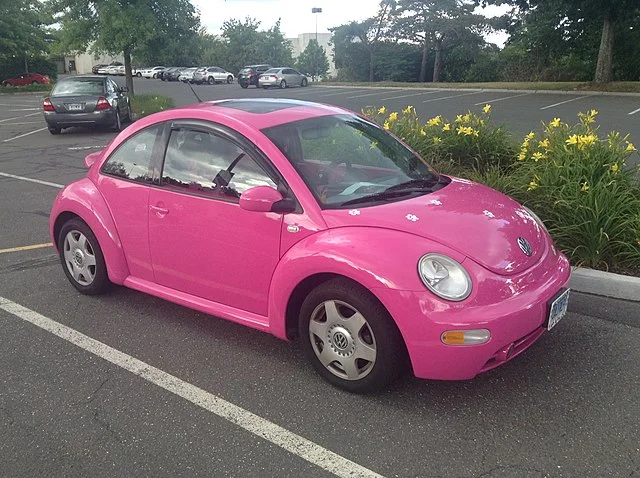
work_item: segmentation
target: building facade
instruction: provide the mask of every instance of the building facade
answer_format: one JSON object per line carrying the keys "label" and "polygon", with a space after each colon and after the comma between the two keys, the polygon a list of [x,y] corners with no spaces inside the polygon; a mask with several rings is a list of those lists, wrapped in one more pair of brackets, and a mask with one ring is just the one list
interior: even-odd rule
{"label": "building facade", "polygon": [[295,38],[286,38],[292,44],[292,53],[294,58],[296,58],[304,51],[311,40],[317,39],[319,46],[324,48],[329,64],[329,76],[335,76],[336,72],[335,63],[333,57],[333,46],[329,44],[333,35],[332,33],[304,33],[299,35]]}

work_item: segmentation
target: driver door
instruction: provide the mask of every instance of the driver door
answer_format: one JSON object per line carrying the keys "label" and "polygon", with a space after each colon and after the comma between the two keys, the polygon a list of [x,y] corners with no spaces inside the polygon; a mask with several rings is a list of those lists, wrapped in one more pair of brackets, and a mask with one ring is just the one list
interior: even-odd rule
{"label": "driver door", "polygon": [[276,188],[277,179],[269,174],[257,158],[231,138],[216,131],[194,126],[176,126],[171,131],[161,175],[160,187],[151,189],[149,201],[149,240],[155,281],[166,287],[263,316],[267,315],[268,294],[271,277],[279,259],[280,236],[283,219],[282,214],[247,211],[239,207],[239,195],[252,186],[266,185]]}

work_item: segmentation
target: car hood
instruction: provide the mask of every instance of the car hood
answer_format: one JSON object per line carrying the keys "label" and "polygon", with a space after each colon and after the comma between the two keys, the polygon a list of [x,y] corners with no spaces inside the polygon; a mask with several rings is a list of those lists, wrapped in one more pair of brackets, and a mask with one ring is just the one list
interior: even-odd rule
{"label": "car hood", "polygon": [[[485,186],[454,178],[451,183],[438,191],[418,197],[374,206],[340,210],[324,210],[323,215],[328,227],[362,226],[392,229],[423,237],[449,247],[466,256],[493,272],[502,275],[512,275],[523,271],[535,264],[545,252],[547,235],[525,208],[506,196]],[[524,239],[530,246],[530,257],[525,253],[519,243]],[[389,244],[389,249],[403,246],[399,244]]]}

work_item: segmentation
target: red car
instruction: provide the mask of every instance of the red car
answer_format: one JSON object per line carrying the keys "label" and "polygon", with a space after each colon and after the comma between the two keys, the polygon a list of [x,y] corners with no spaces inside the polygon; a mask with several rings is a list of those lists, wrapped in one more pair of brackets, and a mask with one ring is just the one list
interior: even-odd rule
{"label": "red car", "polygon": [[8,79],[2,81],[2,86],[22,86],[36,84],[49,84],[51,80],[48,75],[43,75],[36,73],[24,73]]}

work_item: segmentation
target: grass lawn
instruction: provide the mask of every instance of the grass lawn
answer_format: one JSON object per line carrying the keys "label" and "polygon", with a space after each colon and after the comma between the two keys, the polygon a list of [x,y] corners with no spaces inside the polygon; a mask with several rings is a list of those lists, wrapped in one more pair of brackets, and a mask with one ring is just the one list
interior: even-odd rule
{"label": "grass lawn", "polygon": [[47,85],[45,84],[30,85],[13,87],[10,86],[6,87],[0,87],[0,93],[7,94],[12,94],[28,92],[40,92],[47,93],[53,88],[53,83]]}
{"label": "grass lawn", "polygon": [[483,89],[500,89],[548,91],[586,91],[611,92],[640,93],[640,81],[636,82],[614,82],[605,84],[588,82],[499,82],[477,83],[442,83],[392,82],[388,81],[374,82],[351,82],[323,81],[322,84],[339,86],[380,87],[425,88],[435,88],[439,89],[456,88]]}

